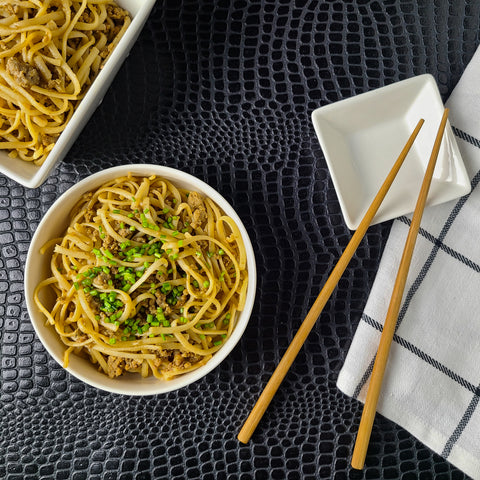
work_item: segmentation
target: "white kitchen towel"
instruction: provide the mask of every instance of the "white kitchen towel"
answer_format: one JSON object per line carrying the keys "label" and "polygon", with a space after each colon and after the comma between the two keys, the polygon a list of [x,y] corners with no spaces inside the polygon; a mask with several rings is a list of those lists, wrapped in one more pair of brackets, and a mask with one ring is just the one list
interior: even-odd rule
{"label": "white kitchen towel", "polygon": [[[422,442],[471,477],[480,480],[480,123],[480,49],[478,49],[447,102],[450,111],[449,119],[470,178],[472,190],[470,194],[455,201],[425,209],[411,265],[378,405],[377,411],[409,431]],[[394,221],[369,298],[337,382],[338,388],[346,394],[364,402],[370,375],[411,219],[407,215]]]}

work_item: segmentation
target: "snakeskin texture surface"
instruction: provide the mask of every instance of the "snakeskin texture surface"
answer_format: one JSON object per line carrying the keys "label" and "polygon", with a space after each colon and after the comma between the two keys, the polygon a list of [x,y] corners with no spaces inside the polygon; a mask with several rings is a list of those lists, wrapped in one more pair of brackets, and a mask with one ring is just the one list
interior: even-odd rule
{"label": "snakeskin texture surface", "polygon": [[[431,72],[446,100],[479,43],[480,4],[474,0],[458,1],[397,0],[369,1],[260,0],[158,1],[138,40],[100,105],[65,159],[39,189],[27,189],[0,175],[0,478],[9,480],[58,479],[300,479],[466,479],[465,475],[425,447],[403,429],[381,417],[376,418],[364,472],[350,471],[349,462],[361,413],[361,405],[338,391],[335,383],[369,293],[391,224],[372,226],[248,445],[240,444],[235,437],[349,239],[330,176],[310,120],[314,108],[419,74]],[[242,340],[223,363],[202,380],[183,389],[162,396],[124,397],[97,390],[68,375],[46,352],[30,324],[23,291],[24,267],[30,240],[41,218],[58,196],[85,176],[107,167],[128,163],[154,163],[183,169],[212,185],[234,205],[248,230],[256,252],[259,285],[252,317]]]}

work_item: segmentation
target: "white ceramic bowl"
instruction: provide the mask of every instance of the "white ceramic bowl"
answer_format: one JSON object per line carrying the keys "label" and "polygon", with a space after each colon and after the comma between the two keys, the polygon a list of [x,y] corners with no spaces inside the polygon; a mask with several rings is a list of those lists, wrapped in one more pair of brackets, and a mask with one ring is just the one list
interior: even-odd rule
{"label": "white ceramic bowl", "polygon": [[[402,81],[318,108],[312,114],[312,121],[328,166],[346,224],[352,230],[356,229],[418,121],[423,118],[425,122],[395,180],[373,220],[372,224],[382,222],[413,212],[443,112],[444,106],[434,78],[429,73]],[[470,192],[470,182],[452,130],[448,123],[441,146],[427,201],[427,206],[436,205],[462,196]]]}
{"label": "white ceramic bowl", "polygon": [[29,248],[25,270],[25,294],[28,311],[33,325],[38,336],[46,349],[57,362],[62,366],[65,347],[52,327],[46,325],[44,316],[38,309],[33,299],[33,292],[38,283],[49,276],[49,255],[41,255],[39,251],[46,241],[62,235],[68,224],[69,213],[82,194],[97,188],[106,181],[125,175],[129,172],[139,176],[149,176],[153,174],[167,179],[176,185],[194,191],[200,192],[209,197],[229,216],[234,219],[240,230],[246,249],[249,280],[247,291],[245,308],[240,314],[232,335],[204,366],[168,381],[159,380],[153,377],[144,378],[136,374],[128,374],[112,379],[96,370],[95,366],[87,360],[72,353],[67,370],[74,376],[88,384],[106,391],[128,395],[146,395],[159,394],[178,389],[199,380],[221,363],[232,350],[240,339],[248,323],[254,303],[256,287],[256,267],[253,249],[247,231],[234,209],[218,192],[202,181],[182,171],[167,167],[155,165],[142,164],[140,165],[126,165],[110,168],[91,175],[73,186],[57,199],[47,212],[37,228]]}
{"label": "white ceramic bowl", "polygon": [[117,0],[118,5],[130,12],[132,18],[132,22],[96,78],[79,104],[66,127],[57,140],[54,147],[43,164],[38,166],[20,159],[13,159],[9,157],[7,151],[0,150],[0,172],[27,187],[36,188],[44,182],[50,172],[66,155],[96,109],[100,105],[107,90],[131,49],[142,29],[155,3],[155,0]]}

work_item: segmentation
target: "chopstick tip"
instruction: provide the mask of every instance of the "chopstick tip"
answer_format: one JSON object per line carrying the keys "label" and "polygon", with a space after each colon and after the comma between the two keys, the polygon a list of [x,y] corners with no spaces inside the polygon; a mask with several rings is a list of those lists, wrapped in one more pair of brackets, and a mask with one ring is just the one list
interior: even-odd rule
{"label": "chopstick tip", "polygon": [[241,431],[237,436],[237,440],[241,443],[246,444],[249,442],[250,438],[250,436],[244,434],[243,435]]}

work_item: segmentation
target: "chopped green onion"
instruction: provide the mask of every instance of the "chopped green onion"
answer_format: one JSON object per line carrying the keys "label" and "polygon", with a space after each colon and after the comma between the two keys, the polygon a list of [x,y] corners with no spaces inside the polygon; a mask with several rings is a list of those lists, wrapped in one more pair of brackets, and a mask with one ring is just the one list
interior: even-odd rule
{"label": "chopped green onion", "polygon": [[162,286],[161,288],[161,292],[163,293],[167,293],[171,291],[172,288],[170,283],[169,282],[165,282]]}

